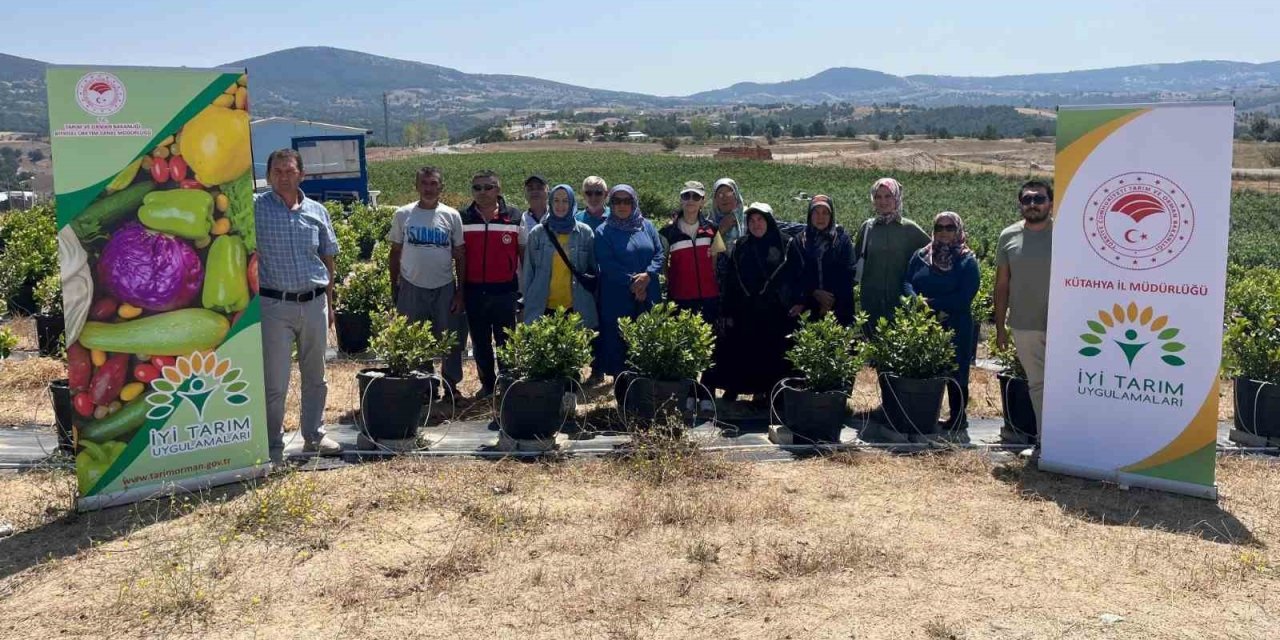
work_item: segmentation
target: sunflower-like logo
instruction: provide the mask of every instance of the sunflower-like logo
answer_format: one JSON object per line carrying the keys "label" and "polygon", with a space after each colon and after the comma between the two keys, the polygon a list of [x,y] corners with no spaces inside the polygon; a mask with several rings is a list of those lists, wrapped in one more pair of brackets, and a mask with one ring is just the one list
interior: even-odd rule
{"label": "sunflower-like logo", "polygon": [[1173,340],[1181,333],[1179,329],[1168,326],[1169,320],[1167,315],[1156,316],[1153,307],[1139,308],[1136,303],[1131,302],[1125,307],[1115,303],[1110,310],[1098,310],[1096,318],[1085,321],[1090,331],[1079,336],[1085,346],[1079,350],[1080,354],[1087,357],[1099,356],[1109,342],[1115,344],[1124,355],[1130,367],[1140,352],[1154,343],[1159,343],[1160,359],[1168,365],[1178,367],[1186,364],[1185,360],[1177,354],[1185,349],[1187,345]]}
{"label": "sunflower-like logo", "polygon": [[168,418],[182,402],[189,402],[195,411],[199,420],[203,420],[203,412],[212,398],[220,392],[224,395],[224,400],[228,405],[237,406],[247,404],[250,400],[246,393],[249,383],[241,378],[242,370],[231,366],[231,359],[218,359],[217,354],[197,352],[178,358],[173,365],[162,368],[161,377],[150,383],[154,392],[147,396],[147,401],[151,406],[146,416],[149,420],[162,420]]}

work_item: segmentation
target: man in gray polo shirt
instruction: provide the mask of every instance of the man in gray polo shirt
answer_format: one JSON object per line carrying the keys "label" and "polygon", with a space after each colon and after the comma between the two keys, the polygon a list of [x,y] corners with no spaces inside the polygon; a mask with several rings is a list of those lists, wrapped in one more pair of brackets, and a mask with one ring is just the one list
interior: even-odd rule
{"label": "man in gray polo shirt", "polygon": [[463,279],[461,275],[465,274],[465,249],[461,216],[457,210],[438,201],[444,185],[439,168],[426,166],[417,170],[416,189],[420,197],[419,201],[399,208],[394,215],[388,236],[391,246],[389,270],[398,311],[413,321],[429,320],[435,335],[451,330],[457,338],[452,349],[444,361],[442,376],[455,392],[462,378],[462,344],[466,338],[465,328]]}
{"label": "man in gray polo shirt", "polygon": [[1053,191],[1050,184],[1033,179],[1019,189],[1019,205],[1023,220],[1003,230],[997,243],[995,298],[997,346],[1007,348],[1011,331],[1018,358],[1026,371],[1037,422],[1037,434],[1043,422],[1043,401],[1045,356],[1053,223]]}
{"label": "man in gray polo shirt", "polygon": [[275,464],[283,461],[283,423],[293,350],[295,343],[301,380],[301,431],[305,442],[304,451],[328,455],[340,454],[342,446],[326,436],[322,424],[327,395],[324,358],[327,347],[328,326],[333,324],[332,288],[334,265],[338,244],[325,206],[305,196],[300,188],[304,175],[301,156],[294,149],[281,149],[271,153],[267,161],[267,176],[272,191],[256,195],[254,201],[260,288],[260,304],[270,457]]}

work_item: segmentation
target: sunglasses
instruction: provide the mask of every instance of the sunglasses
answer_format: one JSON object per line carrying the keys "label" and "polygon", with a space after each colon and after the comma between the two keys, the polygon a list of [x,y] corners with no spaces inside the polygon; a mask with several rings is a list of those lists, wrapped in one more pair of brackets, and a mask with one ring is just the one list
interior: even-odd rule
{"label": "sunglasses", "polygon": [[1048,201],[1048,197],[1043,194],[1038,194],[1030,195],[1022,195],[1019,200],[1022,205],[1033,205],[1031,204],[1040,205],[1045,203]]}
{"label": "sunglasses", "polygon": [[607,193],[603,190],[587,190],[583,192],[588,196],[593,197],[597,197],[605,195]]}
{"label": "sunglasses", "polygon": [[487,184],[481,185],[473,184],[471,188],[473,192],[490,191],[497,189],[497,185]]}
{"label": "sunglasses", "polygon": [[957,231],[958,227],[953,224],[938,224],[934,226],[934,232],[942,232],[944,231],[953,232]]}
{"label": "sunglasses", "polygon": [[701,201],[705,197],[694,192],[686,192],[682,193],[680,197],[682,201],[688,201],[692,200],[697,201]]}
{"label": "sunglasses", "polygon": [[634,206],[634,201],[631,199],[611,199],[610,204],[614,206],[626,206],[630,207]]}

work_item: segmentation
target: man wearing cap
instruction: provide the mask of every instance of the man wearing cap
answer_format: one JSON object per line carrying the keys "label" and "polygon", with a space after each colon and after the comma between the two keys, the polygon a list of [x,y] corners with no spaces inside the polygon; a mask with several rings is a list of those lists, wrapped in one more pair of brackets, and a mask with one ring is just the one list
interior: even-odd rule
{"label": "man wearing cap", "polygon": [[518,297],[519,268],[527,236],[519,223],[521,212],[507,204],[501,193],[500,181],[496,173],[485,169],[473,175],[471,183],[473,201],[462,213],[465,250],[465,309],[481,388],[476,399],[492,396],[496,379],[494,344],[504,345],[507,337],[506,330],[516,325],[516,301]]}
{"label": "man wearing cap", "polygon": [[666,273],[669,299],[680,308],[697,312],[713,327],[719,319],[720,293],[716,275],[716,256],[725,251],[725,245],[716,225],[702,214],[702,206],[705,201],[706,189],[700,181],[689,181],[684,183],[680,193],[681,208],[673,214],[673,220],[659,230],[667,257]]}
{"label": "man wearing cap", "polygon": [[286,399],[295,344],[301,381],[301,432],[304,439],[304,451],[327,455],[339,455],[342,446],[327,436],[322,424],[327,394],[325,368],[328,328],[334,321],[332,301],[335,259],[339,246],[325,206],[305,196],[299,187],[304,177],[302,158],[296,150],[286,148],[272,152],[267,159],[267,177],[272,190],[253,197],[260,284],[260,305],[266,396],[269,452],[272,463],[283,462],[283,427]]}

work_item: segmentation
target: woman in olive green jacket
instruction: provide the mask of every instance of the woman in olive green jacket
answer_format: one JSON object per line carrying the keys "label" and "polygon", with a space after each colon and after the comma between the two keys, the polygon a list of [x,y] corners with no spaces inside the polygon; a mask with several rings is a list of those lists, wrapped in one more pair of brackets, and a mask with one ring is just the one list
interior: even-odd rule
{"label": "woman in olive green jacket", "polygon": [[867,335],[873,335],[879,317],[891,318],[901,295],[902,283],[907,266],[915,252],[931,242],[931,236],[916,223],[902,216],[903,187],[894,178],[881,178],[871,186],[871,199],[875,215],[864,222],[856,234],[855,249],[858,263],[856,276],[860,283],[858,300],[860,308],[868,314]]}

